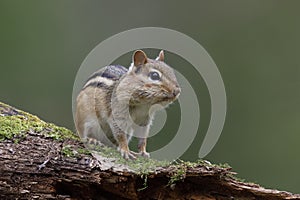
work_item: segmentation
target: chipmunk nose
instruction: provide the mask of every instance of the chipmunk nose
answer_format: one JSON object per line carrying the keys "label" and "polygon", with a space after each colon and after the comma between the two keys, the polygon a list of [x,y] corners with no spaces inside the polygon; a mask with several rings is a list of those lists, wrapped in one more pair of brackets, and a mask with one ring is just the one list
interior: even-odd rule
{"label": "chipmunk nose", "polygon": [[181,91],[181,89],[177,86],[173,91],[173,94],[175,98]]}

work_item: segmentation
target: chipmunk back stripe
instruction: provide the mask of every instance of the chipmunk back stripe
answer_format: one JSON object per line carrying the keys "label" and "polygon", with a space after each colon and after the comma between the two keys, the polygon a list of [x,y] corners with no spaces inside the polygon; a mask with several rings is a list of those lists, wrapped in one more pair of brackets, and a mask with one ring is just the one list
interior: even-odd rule
{"label": "chipmunk back stripe", "polygon": [[120,65],[109,65],[111,66],[107,66],[106,68],[103,72],[102,77],[105,77],[109,79],[117,80],[126,73],[127,73],[128,69]]}
{"label": "chipmunk back stripe", "polygon": [[99,82],[103,83],[108,86],[110,86],[114,84],[115,82],[113,80],[100,76],[98,76],[94,78],[89,80],[88,82],[87,80],[87,82],[84,87],[85,87],[91,83],[95,82]]}
{"label": "chipmunk back stripe", "polygon": [[86,88],[91,87],[103,88],[107,88],[111,87],[102,82],[90,82],[90,83],[85,85],[83,88],[83,90]]}
{"label": "chipmunk back stripe", "polygon": [[91,80],[95,79],[97,77],[101,77],[103,73],[102,69],[101,71],[98,71],[93,74],[87,79],[86,83],[87,83]]}
{"label": "chipmunk back stripe", "polygon": [[96,87],[108,87],[114,84],[116,80],[119,80],[121,76],[125,74],[128,70],[124,67],[120,65],[109,65],[111,66],[107,66],[97,71],[89,77],[83,88],[84,89],[91,86]]}
{"label": "chipmunk back stripe", "polygon": [[93,79],[97,77],[104,77],[108,79],[117,80],[123,75],[126,73],[127,73],[128,69],[120,65],[111,65],[100,69],[90,76],[87,81],[88,82]]}

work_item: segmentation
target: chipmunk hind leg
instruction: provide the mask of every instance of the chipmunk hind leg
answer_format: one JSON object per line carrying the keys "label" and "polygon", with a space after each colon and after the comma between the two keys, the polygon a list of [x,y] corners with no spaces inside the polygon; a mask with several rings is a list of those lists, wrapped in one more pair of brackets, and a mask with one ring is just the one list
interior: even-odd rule
{"label": "chipmunk hind leg", "polygon": [[83,124],[83,128],[81,136],[82,141],[87,145],[98,145],[102,146],[103,145],[100,139],[99,138],[100,126],[98,123],[97,119],[89,118]]}
{"label": "chipmunk hind leg", "polygon": [[109,137],[112,135],[111,132],[110,128],[105,126],[104,127],[104,128],[100,125],[98,120],[96,116],[89,116],[89,117],[85,119],[86,120],[82,123],[83,125],[81,130],[80,128],[81,133],[80,135],[83,142],[90,147],[92,147],[92,145],[103,146],[108,146],[112,147],[115,146],[114,142],[115,142],[114,138]]}

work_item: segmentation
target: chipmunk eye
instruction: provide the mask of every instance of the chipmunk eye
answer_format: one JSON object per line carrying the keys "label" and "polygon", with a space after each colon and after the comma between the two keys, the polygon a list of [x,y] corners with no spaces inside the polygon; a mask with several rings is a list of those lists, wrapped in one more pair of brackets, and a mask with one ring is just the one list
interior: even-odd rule
{"label": "chipmunk eye", "polygon": [[152,80],[160,80],[160,76],[158,72],[151,72],[150,71],[149,76],[151,79]]}

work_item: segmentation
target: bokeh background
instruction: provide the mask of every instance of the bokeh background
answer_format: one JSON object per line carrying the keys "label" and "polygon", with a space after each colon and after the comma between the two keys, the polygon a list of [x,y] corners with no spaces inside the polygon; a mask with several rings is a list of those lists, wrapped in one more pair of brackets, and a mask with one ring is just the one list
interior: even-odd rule
{"label": "bokeh background", "polygon": [[[38,115],[43,119],[74,130],[71,102],[73,83],[77,71],[87,54],[99,43],[112,35],[131,28],[150,26],[170,28],[184,33],[196,40],[206,49],[218,66],[225,84],[228,101],[228,109],[225,128],[214,150],[205,158],[215,163],[229,163],[241,178],[258,183],[268,187],[300,193],[300,126],[299,122],[300,116],[300,22],[300,1],[257,1],[170,1],[70,1],[23,1],[1,0],[0,7],[0,100],[11,105]],[[173,54],[166,52],[166,61],[182,72],[186,66],[185,76],[189,78],[195,88],[200,101],[201,113],[201,127],[194,143],[184,155],[182,159],[195,160],[210,117],[208,92],[200,76],[194,76],[186,61]],[[123,56],[118,60],[119,64],[128,65],[130,54]],[[149,50],[149,55],[154,55],[159,51]],[[148,146],[159,144],[153,139]]]}

